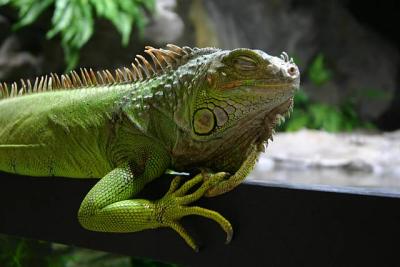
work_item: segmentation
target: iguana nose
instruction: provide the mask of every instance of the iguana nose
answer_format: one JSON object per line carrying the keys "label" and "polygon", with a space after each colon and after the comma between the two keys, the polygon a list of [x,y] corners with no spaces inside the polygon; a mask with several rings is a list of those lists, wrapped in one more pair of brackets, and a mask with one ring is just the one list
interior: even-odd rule
{"label": "iguana nose", "polygon": [[295,79],[299,77],[299,70],[296,64],[294,63],[293,58],[289,57],[289,56],[286,52],[282,52],[280,56],[281,60],[283,61],[281,67],[281,71],[285,77]]}
{"label": "iguana nose", "polygon": [[293,63],[290,63],[285,66],[286,70],[284,71],[283,71],[285,76],[289,78],[295,79],[298,78],[299,74],[299,70],[297,66]]}

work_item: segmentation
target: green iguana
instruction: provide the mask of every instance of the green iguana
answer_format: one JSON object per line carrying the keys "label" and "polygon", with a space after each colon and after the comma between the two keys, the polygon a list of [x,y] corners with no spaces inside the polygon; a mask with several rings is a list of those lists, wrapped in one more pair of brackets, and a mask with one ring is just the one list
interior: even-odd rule
{"label": "green iguana", "polygon": [[[198,249],[194,241],[178,221],[186,215],[197,215],[209,218],[217,222],[227,234],[227,244],[231,240],[233,233],[231,223],[217,212],[189,204],[203,196],[212,197],[229,191],[241,183],[252,169],[266,141],[272,137],[274,127],[292,110],[294,92],[299,86],[299,70],[284,51],[280,58],[271,56],[262,51],[242,48],[233,50],[180,47],[169,44],[166,49],[157,49],[148,46],[145,51],[150,59],[151,63],[139,54],[130,68],[116,69],[114,75],[107,70],[95,73],[92,69],[81,69],[79,74],[75,71],[62,75],[52,74],[38,78],[32,84],[28,79],[9,85],[0,82],[0,171],[32,176],[58,176],[76,178],[101,178],[85,197],[78,212],[78,220],[84,228],[95,231],[108,232],[132,232],[161,227],[172,227],[194,250]],[[197,170],[198,174],[181,185],[182,176],[174,177],[165,196],[156,201],[133,198],[149,182],[163,175],[168,170],[188,172]]]}

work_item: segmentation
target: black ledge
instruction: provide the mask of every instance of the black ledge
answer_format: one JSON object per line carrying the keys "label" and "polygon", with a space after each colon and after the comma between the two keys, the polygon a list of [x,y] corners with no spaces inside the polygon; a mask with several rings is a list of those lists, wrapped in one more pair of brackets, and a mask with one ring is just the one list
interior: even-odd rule
{"label": "black ledge", "polygon": [[[77,210],[83,197],[96,181],[59,178],[33,178],[0,173],[0,233],[28,238],[45,240],[99,250],[181,264],[185,266],[387,266],[391,262],[399,262],[400,224],[400,199],[396,193],[374,192],[366,190],[297,186],[257,183],[246,183],[229,193],[218,197],[200,200],[197,204],[218,211],[231,221],[235,231],[234,238],[228,246],[224,244],[224,232],[213,222],[203,218],[192,216],[182,220],[185,226],[202,245],[200,252],[196,253],[191,250],[176,233],[169,229],[158,229],[129,234],[119,234],[97,233],[84,230],[79,225],[76,218]],[[157,196],[168,187],[169,177],[148,186],[145,195]]]}

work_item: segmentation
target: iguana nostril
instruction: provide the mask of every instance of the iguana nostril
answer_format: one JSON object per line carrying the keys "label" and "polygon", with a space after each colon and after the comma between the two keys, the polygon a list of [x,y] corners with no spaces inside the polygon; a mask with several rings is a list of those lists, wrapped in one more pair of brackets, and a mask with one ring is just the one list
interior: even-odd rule
{"label": "iguana nostril", "polygon": [[292,66],[288,68],[288,74],[292,76],[296,75],[297,73],[297,69],[293,66]]}

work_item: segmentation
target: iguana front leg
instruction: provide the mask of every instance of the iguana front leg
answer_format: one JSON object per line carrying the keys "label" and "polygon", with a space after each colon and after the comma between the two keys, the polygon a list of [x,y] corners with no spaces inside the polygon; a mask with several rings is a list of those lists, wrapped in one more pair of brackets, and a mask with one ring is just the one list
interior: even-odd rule
{"label": "iguana front leg", "polygon": [[[249,174],[253,169],[257,161],[260,151],[255,145],[251,151],[249,155],[243,163],[237,172],[232,175],[226,180],[224,180],[208,190],[205,195],[207,197],[212,197],[223,194],[230,191],[240,184]],[[203,175],[207,176],[207,173],[203,173]]]}
{"label": "iguana front leg", "polygon": [[[144,199],[131,199],[135,194],[140,191],[148,180],[150,180],[148,176],[149,172],[154,176],[157,172],[144,170],[144,175],[135,175],[135,171],[132,164],[127,163],[113,170],[103,178],[92,188],[83,201],[78,213],[78,217],[79,221],[84,228],[95,231],[106,232],[132,232],[161,227],[170,227],[180,234],[185,240],[194,250],[198,249],[195,243],[178,221],[183,217],[189,215],[198,215],[212,219],[221,225],[227,234],[227,242],[231,241],[232,233],[232,228],[229,222],[217,212],[199,207],[188,207],[187,205],[203,196],[207,190],[223,179],[223,174],[216,174],[208,180],[203,182],[203,175],[198,175],[185,183],[178,189],[179,183],[181,178],[177,177],[172,182],[169,190],[164,197],[156,201],[151,201]],[[195,192],[185,195],[191,188],[202,181],[203,183]],[[149,163],[147,168],[154,168],[155,164]]]}

